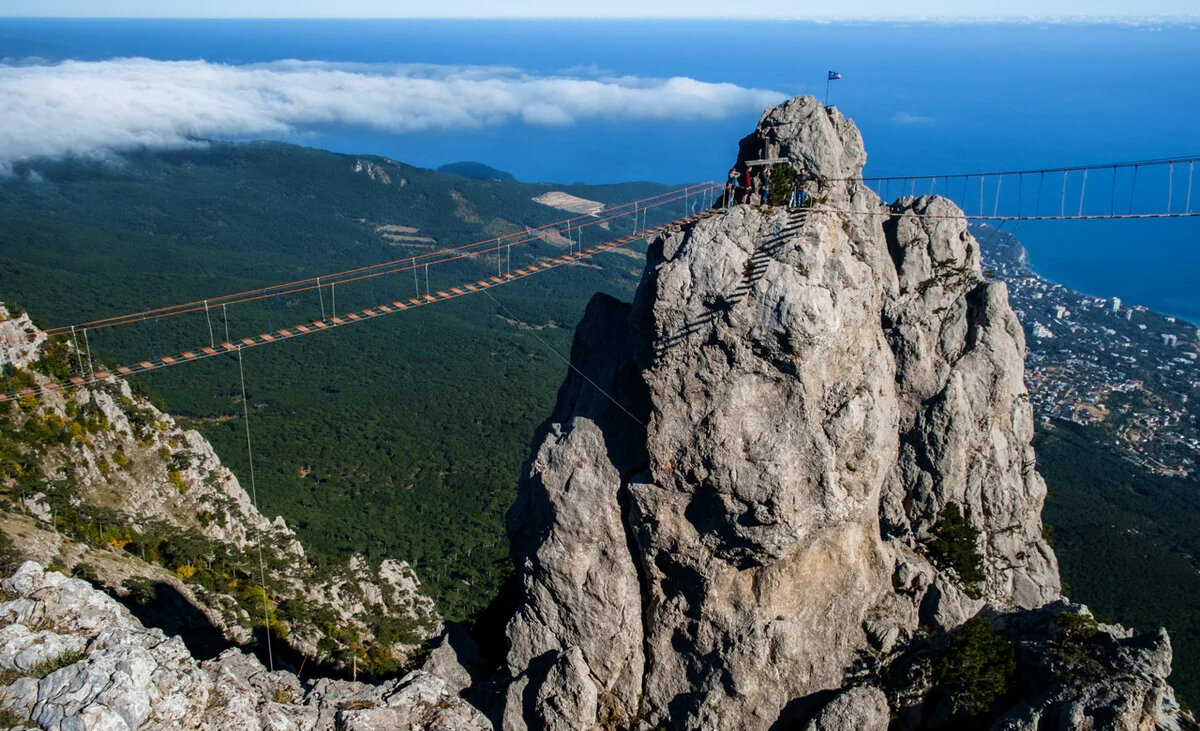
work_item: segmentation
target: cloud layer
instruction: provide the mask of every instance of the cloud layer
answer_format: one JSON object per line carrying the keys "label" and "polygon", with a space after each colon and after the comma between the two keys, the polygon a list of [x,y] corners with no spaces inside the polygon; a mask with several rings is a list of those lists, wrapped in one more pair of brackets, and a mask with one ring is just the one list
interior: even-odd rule
{"label": "cloud layer", "polygon": [[538,125],[566,125],[585,119],[614,118],[634,120],[717,119],[734,113],[757,110],[783,99],[783,93],[678,77],[667,79],[629,77],[533,76],[512,68],[360,64],[290,61],[248,66],[232,66],[199,61],[171,62],[131,58],[96,62],[0,64],[0,168],[37,157],[102,156],[135,148],[184,146],[199,138],[266,137],[296,134],[318,126],[348,125],[398,133],[475,128],[515,121]]}
{"label": "cloud layer", "polygon": [[919,125],[931,123],[933,121],[932,117],[910,113],[911,112],[898,111],[891,117],[891,121],[896,124],[907,125]]}

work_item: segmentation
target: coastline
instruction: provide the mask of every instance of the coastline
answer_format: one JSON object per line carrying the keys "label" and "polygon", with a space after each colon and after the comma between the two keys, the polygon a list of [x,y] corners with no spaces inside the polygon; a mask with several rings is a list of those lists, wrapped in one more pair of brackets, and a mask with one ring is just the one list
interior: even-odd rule
{"label": "coastline", "polygon": [[[1010,247],[1014,245],[1019,249],[1018,264],[1029,276],[1035,277],[1051,285],[1060,286],[1082,297],[1108,299],[1119,298],[1125,306],[1145,308],[1146,312],[1162,317],[1171,317],[1182,323],[1186,323],[1200,330],[1200,314],[1187,314],[1142,303],[1136,296],[1113,292],[1103,294],[1081,288],[1047,275],[1036,266],[1028,249],[1020,238],[1012,232],[999,229],[987,223],[969,223],[969,228],[984,250],[998,246]],[[982,234],[976,233],[982,229]],[[998,233],[993,237],[993,231]]]}

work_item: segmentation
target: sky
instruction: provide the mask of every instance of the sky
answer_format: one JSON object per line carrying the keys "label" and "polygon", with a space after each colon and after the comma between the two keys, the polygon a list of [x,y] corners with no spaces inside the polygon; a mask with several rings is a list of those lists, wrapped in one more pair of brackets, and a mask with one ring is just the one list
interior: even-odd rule
{"label": "sky", "polygon": [[408,0],[208,0],[193,2],[149,0],[0,0],[0,16],[81,17],[112,17],[309,18],[313,17],[368,18],[440,17],[445,18],[546,17],[692,17],[790,18],[857,17],[1028,17],[1195,16],[1198,11],[1196,0],[1143,0],[1133,5],[1126,0],[915,0],[909,3],[898,3],[894,0],[835,0],[821,3],[810,0],[777,0],[767,3],[747,3],[742,0],[608,0],[590,3],[566,2],[559,0],[526,0],[503,2],[492,0],[440,0],[436,3]]}

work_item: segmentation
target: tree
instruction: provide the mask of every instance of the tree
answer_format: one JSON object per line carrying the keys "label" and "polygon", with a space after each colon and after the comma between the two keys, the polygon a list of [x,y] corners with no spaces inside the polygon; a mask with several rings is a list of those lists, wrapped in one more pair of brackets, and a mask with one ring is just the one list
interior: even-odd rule
{"label": "tree", "polygon": [[965,624],[954,639],[948,651],[937,664],[936,670],[938,681],[949,694],[955,714],[974,716],[988,710],[995,700],[1007,692],[1011,678],[1016,669],[1015,651],[1006,634],[993,628],[987,620],[977,617]]}
{"label": "tree", "polygon": [[934,538],[925,545],[931,561],[940,568],[953,570],[962,584],[966,595],[978,599],[982,594],[980,586],[986,577],[983,567],[983,558],[978,546],[980,532],[967,521],[957,503],[947,503],[934,530]]}
{"label": "tree", "polygon": [[768,204],[775,206],[784,206],[789,203],[796,174],[790,164],[778,163],[771,168],[769,185]]}

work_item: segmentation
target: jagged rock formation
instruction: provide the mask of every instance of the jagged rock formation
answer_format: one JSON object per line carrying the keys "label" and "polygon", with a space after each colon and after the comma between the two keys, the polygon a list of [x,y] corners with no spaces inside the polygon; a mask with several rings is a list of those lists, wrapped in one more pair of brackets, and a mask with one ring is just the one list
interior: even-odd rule
{"label": "jagged rock formation", "polygon": [[[353,663],[351,654],[373,648],[375,664],[403,666],[442,623],[410,566],[392,558],[373,566],[358,556],[331,570],[311,566],[298,539],[281,518],[266,519],[200,433],[184,427],[131,390],[127,382],[117,381],[64,391],[51,390],[1,407],[0,496],[11,503],[0,509],[0,529],[26,557],[72,569],[121,595],[140,586],[164,586],[197,613],[190,621],[205,621],[235,644],[253,643],[264,620],[256,550],[261,544],[267,567],[269,608],[274,636],[305,657],[336,666]],[[0,306],[0,335],[14,369],[9,376],[16,386],[41,384],[51,380],[40,370],[81,366],[84,357],[66,343],[49,341],[25,314],[12,316]],[[399,637],[380,637],[376,625],[382,621],[405,630]],[[246,576],[229,567],[240,563],[254,567]]]}
{"label": "jagged rock formation", "polygon": [[0,674],[6,686],[0,690],[0,701],[10,722],[21,718],[26,725],[49,729],[246,729],[378,731],[410,728],[452,730],[491,729],[490,723],[476,710],[455,696],[438,677],[421,669],[381,685],[325,680],[302,684],[291,672],[269,672],[255,657],[232,649],[207,662],[196,661],[177,637],[168,638],[161,630],[144,628],[125,608],[84,581],[68,578],[29,562],[0,584],[5,600],[0,607]]}
{"label": "jagged rock formation", "polygon": [[[854,124],[811,98],[797,98],[766,112],[754,133],[741,141],[738,160],[783,157],[815,178],[817,207],[802,212],[738,206],[661,238],[651,246],[644,276],[632,306],[598,294],[577,330],[570,373],[552,415],[535,442],[508,524],[524,600],[508,625],[510,683],[497,715],[506,729],[671,728],[884,728],[901,708],[906,726],[979,723],[939,708],[935,654],[964,622],[987,608],[996,625],[1022,631],[1024,617],[1061,597],[1056,558],[1042,536],[1040,514],[1046,487],[1034,468],[1032,416],[1023,379],[1023,337],[1002,285],[981,276],[978,249],[958,208],[944,198],[905,198],[885,206],[860,180],[866,153]],[[1002,728],[1034,728],[1044,721],[1066,727],[1122,696],[1131,711],[1111,714],[1115,727],[1136,728],[1170,717],[1169,648],[1165,636],[1141,645],[1100,632],[1140,669],[1139,682],[1126,685],[1106,673],[1074,674],[1067,664],[1047,662],[1041,700],[1026,695],[1007,715]],[[924,674],[890,675],[917,656],[927,658]]]}
{"label": "jagged rock formation", "polygon": [[[235,650],[198,662],[178,640],[144,627],[104,593],[30,563],[0,587],[0,703],[13,718],[48,728],[488,728],[490,723],[458,696],[481,702],[503,729],[852,729],[993,727],[998,729],[1179,728],[1183,716],[1167,683],[1172,652],[1165,633],[1135,636],[1062,599],[1055,556],[1040,532],[1045,486],[1034,467],[1031,414],[1022,376],[1024,342],[1002,286],[980,275],[978,248],[957,208],[940,198],[904,198],[885,206],[859,179],[866,154],[855,125],[808,97],[767,111],[753,134],[741,141],[738,161],[779,156],[812,175],[813,208],[797,211],[736,207],[655,240],[634,303],[594,297],[576,334],[571,373],[535,442],[508,522],[522,599],[507,624],[506,672],[495,678],[472,677],[470,649],[444,637],[421,669],[379,686],[325,680],[303,683]],[[61,510],[97,502],[137,524],[161,520],[243,549],[268,536],[276,558],[297,562],[297,572],[276,587],[351,624],[369,604],[421,611],[414,576],[399,562],[374,571],[358,560],[333,580],[305,574],[302,552],[285,525],[260,517],[206,447],[117,384],[8,408],[10,426],[36,436],[41,423],[79,423],[84,432],[35,449],[48,474],[82,472],[78,505],[6,473],[3,485],[11,506],[0,528],[48,546],[48,557],[112,561],[121,540],[70,555],[39,521],[61,522]],[[171,578],[200,605],[207,601],[181,574]],[[19,363],[32,379],[42,342]],[[8,320],[15,332],[39,340],[27,321]],[[151,465],[137,474],[113,477],[114,466]],[[248,628],[254,621],[243,607],[230,623]],[[175,463],[153,466],[160,449]],[[115,487],[145,486],[136,498]]]}

